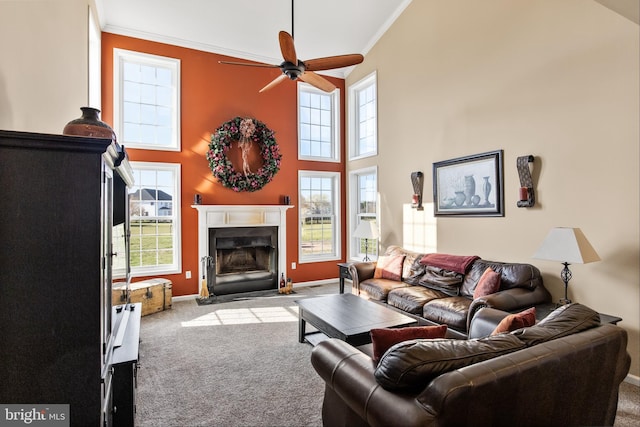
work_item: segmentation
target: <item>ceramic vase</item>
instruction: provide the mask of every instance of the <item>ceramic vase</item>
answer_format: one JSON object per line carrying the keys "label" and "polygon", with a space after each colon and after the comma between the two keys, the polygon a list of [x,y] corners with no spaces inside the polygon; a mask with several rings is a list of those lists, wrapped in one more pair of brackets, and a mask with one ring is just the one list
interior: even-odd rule
{"label": "ceramic vase", "polygon": [[464,192],[460,191],[456,191],[455,193],[454,204],[459,207],[463,205],[465,201],[466,197]]}
{"label": "ceramic vase", "polygon": [[489,176],[486,176],[482,178],[484,179],[483,186],[483,192],[485,199],[484,203],[485,205],[489,205],[489,194],[491,193],[491,189],[492,187],[490,182],[489,181]]}
{"label": "ceramic vase", "polygon": [[467,205],[471,205],[472,203],[472,199],[475,194],[475,186],[476,188],[475,180],[472,175],[469,175],[464,177],[464,184],[465,204]]}
{"label": "ceramic vase", "polygon": [[72,120],[64,127],[63,132],[64,135],[70,135],[103,138],[109,138],[116,142],[116,134],[110,126],[99,119],[100,110],[90,107],[81,107],[82,115],[80,118]]}

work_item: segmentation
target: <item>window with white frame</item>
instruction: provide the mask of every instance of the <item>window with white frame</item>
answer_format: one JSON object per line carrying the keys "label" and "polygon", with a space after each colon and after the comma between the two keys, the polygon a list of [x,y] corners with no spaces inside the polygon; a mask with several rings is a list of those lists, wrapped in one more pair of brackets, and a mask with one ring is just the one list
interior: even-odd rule
{"label": "window with white frame", "polygon": [[180,151],[180,114],[179,103],[180,61],[177,59],[118,49],[114,49],[114,129],[120,143],[132,148],[176,151]]}
{"label": "window with white frame", "polygon": [[[350,174],[350,200],[352,216],[351,227],[351,235],[362,221],[377,221],[378,200],[377,177],[377,166],[351,171]],[[363,259],[366,254],[374,259],[378,256],[378,239],[369,239],[365,243],[365,239],[353,237],[350,246],[350,254],[351,258]]]}
{"label": "window with white frame", "polygon": [[299,216],[300,220],[299,241],[299,263],[341,259],[340,218],[340,176],[339,172],[299,171]]}
{"label": "window with white frame", "polygon": [[299,159],[321,161],[340,162],[339,149],[339,88],[330,93],[325,92],[305,83],[298,83],[298,147]]}
{"label": "window with white frame", "polygon": [[350,140],[349,145],[350,159],[362,158],[376,155],[378,151],[377,130],[377,79],[375,72],[349,87],[349,110]]}
{"label": "window with white frame", "polygon": [[130,246],[131,253],[130,258],[132,276],[144,276],[158,274],[180,273],[181,269],[180,252],[181,247],[180,200],[180,164],[137,162],[131,162],[135,183],[129,190],[130,227],[131,231]]}

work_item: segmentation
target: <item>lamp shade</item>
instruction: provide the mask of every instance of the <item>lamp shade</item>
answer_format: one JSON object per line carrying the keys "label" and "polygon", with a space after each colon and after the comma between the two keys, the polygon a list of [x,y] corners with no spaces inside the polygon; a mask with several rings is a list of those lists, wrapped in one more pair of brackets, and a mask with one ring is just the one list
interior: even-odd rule
{"label": "lamp shade", "polygon": [[534,255],[533,258],[571,263],[584,264],[601,260],[600,258],[583,233],[579,228],[555,227],[548,234],[543,242]]}
{"label": "lamp shade", "polygon": [[358,225],[352,236],[358,238],[371,239],[375,239],[379,237],[377,226],[375,221],[371,221],[363,220]]}

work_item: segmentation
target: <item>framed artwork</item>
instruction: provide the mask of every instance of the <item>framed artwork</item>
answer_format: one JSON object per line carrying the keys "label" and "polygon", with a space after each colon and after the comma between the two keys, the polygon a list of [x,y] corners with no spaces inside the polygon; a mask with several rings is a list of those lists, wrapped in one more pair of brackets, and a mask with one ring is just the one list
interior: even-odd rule
{"label": "framed artwork", "polygon": [[504,216],[503,154],[503,150],[489,152],[433,163],[433,184],[434,216]]}

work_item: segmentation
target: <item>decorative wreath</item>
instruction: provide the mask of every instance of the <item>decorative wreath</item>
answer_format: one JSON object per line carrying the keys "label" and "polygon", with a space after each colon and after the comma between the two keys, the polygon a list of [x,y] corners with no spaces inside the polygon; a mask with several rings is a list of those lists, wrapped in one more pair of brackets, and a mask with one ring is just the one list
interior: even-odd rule
{"label": "decorative wreath", "polygon": [[[249,118],[237,117],[223,124],[212,134],[211,139],[206,157],[213,174],[220,183],[236,192],[245,191],[251,192],[259,190],[271,181],[280,168],[281,158],[281,153],[274,137],[274,132],[263,123],[257,120]],[[262,153],[263,164],[256,172],[251,171],[247,162],[247,153],[253,143],[258,144]],[[232,163],[227,157],[227,153],[234,141],[238,141],[243,155],[243,171],[236,171]]]}

